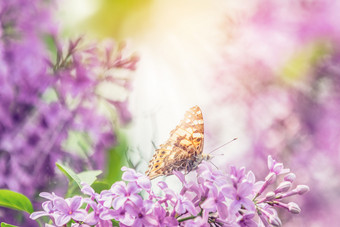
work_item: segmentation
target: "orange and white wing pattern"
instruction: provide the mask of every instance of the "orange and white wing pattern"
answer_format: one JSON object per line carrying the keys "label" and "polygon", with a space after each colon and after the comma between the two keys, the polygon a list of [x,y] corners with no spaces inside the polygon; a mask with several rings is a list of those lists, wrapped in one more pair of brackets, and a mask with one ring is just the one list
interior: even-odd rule
{"label": "orange and white wing pattern", "polygon": [[178,171],[185,170],[187,173],[197,167],[197,158],[202,156],[204,141],[204,125],[202,111],[198,106],[194,106],[186,112],[184,118],[176,128],[170,132],[170,138],[156,150],[152,159],[150,160],[148,169],[145,174],[151,179],[164,175],[171,175],[174,170]]}

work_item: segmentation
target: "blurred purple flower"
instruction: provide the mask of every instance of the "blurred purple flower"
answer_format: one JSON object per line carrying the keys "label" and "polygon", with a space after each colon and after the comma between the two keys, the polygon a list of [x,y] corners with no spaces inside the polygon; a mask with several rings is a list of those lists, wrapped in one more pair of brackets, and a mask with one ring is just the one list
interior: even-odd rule
{"label": "blurred purple flower", "polygon": [[[121,120],[124,124],[130,119],[127,107],[127,99],[120,102],[111,97],[103,97],[98,89],[104,82],[120,86],[130,92],[131,78],[117,78],[112,69],[134,70],[139,57],[126,55],[123,46],[117,47],[114,43],[92,44],[86,43],[83,37],[67,44],[59,39],[57,27],[52,18],[55,1],[34,0],[28,3],[17,0],[0,2],[0,16],[1,20],[0,33],[0,90],[0,167],[0,187],[20,192],[31,198],[39,191],[48,187],[49,182],[58,182],[56,190],[64,191],[67,185],[56,178],[55,171],[55,161],[66,161],[74,163],[73,168],[79,171],[86,169],[102,169],[105,163],[106,150],[114,145],[116,141],[115,134],[110,119],[98,112],[96,107],[103,101],[107,102],[109,108],[114,108],[117,114],[124,113]],[[80,148],[92,162],[80,156],[66,145],[74,132],[88,142],[88,148]],[[56,53],[49,52],[49,47],[56,48]],[[9,215],[5,215],[5,221],[10,219]],[[51,57],[56,54],[56,58]]]}

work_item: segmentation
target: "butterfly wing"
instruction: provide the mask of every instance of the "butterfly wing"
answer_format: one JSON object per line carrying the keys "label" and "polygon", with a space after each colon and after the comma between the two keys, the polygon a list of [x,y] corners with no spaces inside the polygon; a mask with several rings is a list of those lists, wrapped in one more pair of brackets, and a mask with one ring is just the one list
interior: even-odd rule
{"label": "butterfly wing", "polygon": [[176,128],[170,132],[170,138],[156,150],[154,155],[149,164],[148,170],[146,171],[146,175],[151,179],[155,178],[162,175],[171,175],[174,170],[182,170],[186,169],[187,161],[193,159],[202,153],[203,149],[204,139],[204,125],[202,111],[198,106],[194,106],[188,110],[185,114],[184,118]]}

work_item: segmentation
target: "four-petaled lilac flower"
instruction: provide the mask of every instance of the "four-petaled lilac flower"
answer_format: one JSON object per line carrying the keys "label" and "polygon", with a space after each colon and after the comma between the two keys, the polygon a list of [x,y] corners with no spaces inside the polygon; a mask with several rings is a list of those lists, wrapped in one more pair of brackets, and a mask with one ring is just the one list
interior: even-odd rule
{"label": "four-petaled lilac flower", "polygon": [[83,202],[82,197],[78,196],[74,196],[73,198],[64,200],[65,199],[58,198],[53,201],[53,204],[56,210],[55,215],[55,221],[56,225],[61,226],[67,223],[72,219],[78,221],[83,221],[88,213],[83,209],[80,209],[81,206]]}
{"label": "four-petaled lilac flower", "polygon": [[151,183],[150,179],[146,176],[140,173],[138,173],[134,170],[126,167],[125,166],[120,169],[125,172],[123,173],[122,178],[122,179],[126,181],[132,181],[136,182],[138,186],[147,191],[149,191],[151,188]]}
{"label": "four-petaled lilac flower", "polygon": [[258,227],[258,224],[253,220],[255,216],[255,213],[253,212],[248,212],[243,215],[238,217],[237,223],[238,223],[240,227]]}
{"label": "four-petaled lilac flower", "polygon": [[158,203],[157,202],[154,206],[153,210],[154,216],[158,219],[156,219],[158,223],[157,225],[161,227],[174,226],[178,226],[179,224],[176,218],[171,216],[168,216],[166,210]]}
{"label": "four-petaled lilac flower", "polygon": [[122,207],[117,210],[107,209],[100,213],[100,219],[109,221],[113,219],[118,221],[122,224],[126,226],[130,226],[133,224],[134,220],[134,219],[130,213],[128,213],[127,208],[128,207],[133,205],[129,204],[126,204],[126,206]]}
{"label": "four-petaled lilac flower", "polygon": [[172,190],[171,189],[164,186],[163,191],[164,191],[166,195],[166,199],[174,206],[174,211],[178,213],[176,214],[183,214],[186,212],[188,212],[193,215],[197,215],[198,211],[196,210],[195,206],[192,201],[187,198],[186,196],[182,195],[178,195]]}
{"label": "four-petaled lilac flower", "polygon": [[227,186],[222,188],[222,193],[228,198],[232,199],[232,202],[229,210],[231,214],[236,214],[242,206],[246,208],[249,211],[254,211],[255,209],[254,202],[253,204],[252,200],[248,197],[252,195],[252,190],[253,184],[247,181],[246,181],[239,183],[236,188],[234,187]]}
{"label": "four-petaled lilac flower", "polygon": [[143,201],[141,196],[138,194],[142,189],[138,187],[138,185],[134,182],[129,182],[127,185],[123,182],[120,182],[116,183],[112,186],[111,191],[116,196],[113,200],[112,203],[112,207],[117,210],[119,208],[124,206],[127,202],[131,202],[135,205],[137,206],[141,206]]}
{"label": "four-petaled lilac flower", "polygon": [[55,209],[53,205],[52,201],[46,201],[44,202],[43,202],[42,206],[44,211],[40,211],[34,212],[30,215],[30,218],[35,220],[35,219],[39,218],[43,216],[48,216],[53,217],[53,215],[55,211]]}
{"label": "four-petaled lilac flower", "polygon": [[144,203],[140,205],[142,206],[126,206],[126,210],[130,215],[134,217],[132,226],[136,227],[143,226],[147,227],[148,226],[158,226],[158,222],[152,211],[153,202],[147,200],[142,202]]}
{"label": "four-petaled lilac flower", "polygon": [[225,202],[225,197],[222,193],[222,192],[217,190],[216,186],[212,186],[210,192],[210,196],[205,200],[201,206],[204,209],[208,211],[215,212],[217,211],[219,215],[222,219],[225,219],[228,215],[228,210],[227,206]]}
{"label": "four-petaled lilac flower", "polygon": [[284,168],[283,164],[278,162],[271,157],[271,155],[269,155],[268,158],[268,168],[270,171],[275,173],[276,175],[285,174],[289,172],[291,171],[288,169],[284,169]]}

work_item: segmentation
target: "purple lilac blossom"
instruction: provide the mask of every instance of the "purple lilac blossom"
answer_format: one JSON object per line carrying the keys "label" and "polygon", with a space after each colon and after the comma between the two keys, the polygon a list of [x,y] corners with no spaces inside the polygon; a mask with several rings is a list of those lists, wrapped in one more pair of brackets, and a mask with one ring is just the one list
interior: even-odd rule
{"label": "purple lilac blossom", "polygon": [[[48,199],[43,206],[44,211],[36,211],[31,216],[32,220],[47,215],[55,225],[67,224],[72,219],[75,223],[93,226],[101,226],[105,223],[109,224],[111,220],[117,220],[121,226],[206,226],[214,225],[219,226],[266,226],[270,225],[277,226],[283,225],[275,209],[280,208],[294,214],[298,214],[301,210],[295,202],[283,202],[282,199],[295,195],[302,195],[309,190],[308,186],[300,185],[290,191],[293,182],[291,174],[286,171],[279,171],[273,172],[273,164],[280,166],[280,170],[285,170],[282,163],[277,162],[269,155],[268,160],[268,175],[287,175],[290,181],[283,180],[280,185],[289,184],[290,187],[279,186],[275,188],[271,187],[275,182],[269,177],[264,182],[260,182],[261,187],[254,189],[256,184],[255,177],[251,171],[247,172],[245,168],[239,168],[231,167],[230,173],[224,173],[219,170],[214,170],[209,162],[201,163],[195,173],[199,176],[196,181],[187,181],[185,176],[180,172],[174,172],[183,186],[178,194],[162,181],[157,183],[162,192],[159,196],[154,192],[152,187],[143,187],[152,183],[144,175],[126,167],[122,168],[124,177],[128,182],[120,181],[113,184],[111,189],[96,193],[89,185],[83,184],[82,192],[84,193],[84,198],[77,196],[70,199],[63,199],[53,194],[41,193],[41,196]],[[81,203],[87,204],[85,210],[80,208]],[[143,184],[138,184],[139,179],[143,179]],[[264,197],[261,192],[267,192]],[[145,194],[144,198],[140,194]]]}
{"label": "purple lilac blossom", "polygon": [[228,100],[228,106],[234,101],[235,109],[239,107],[246,116],[239,120],[246,122],[246,132],[250,141],[249,149],[246,155],[250,166],[258,166],[257,170],[262,177],[266,174],[266,169],[256,164],[268,155],[273,155],[286,162],[298,174],[304,174],[308,185],[314,185],[313,192],[308,194],[300,203],[304,211],[308,210],[307,214],[290,221],[289,226],[313,225],[317,226],[332,225],[338,220],[337,205],[340,201],[340,197],[337,192],[340,185],[339,181],[334,181],[340,171],[339,158],[340,106],[339,100],[340,52],[338,45],[340,41],[340,30],[337,21],[340,2],[331,0],[321,1],[290,0],[284,1],[257,0],[249,16],[237,18],[237,28],[233,27],[228,31],[232,33],[224,54],[223,73],[218,73],[212,86],[221,88],[218,94],[222,101]]}
{"label": "purple lilac blossom", "polygon": [[[128,99],[119,99],[102,95],[99,88],[103,83],[123,87],[128,93],[131,89],[131,77],[121,78],[116,76],[119,71],[131,71],[135,70],[138,57],[125,53],[124,45],[117,45],[110,41],[99,43],[89,43],[83,37],[68,43],[58,38],[58,30],[56,24],[52,19],[53,15],[54,1],[35,0],[27,2],[18,0],[11,0],[0,2],[0,112],[0,188],[6,188],[22,193],[31,198],[40,191],[48,187],[51,182],[55,182],[61,192],[66,190],[67,185],[58,180],[54,170],[56,161],[72,162],[74,170],[81,171],[87,169],[104,169],[106,150],[115,145],[116,139],[112,123],[109,117],[97,111],[99,103],[105,103],[106,107],[116,113],[117,119],[122,123],[126,123],[131,119],[127,106]],[[81,156],[66,145],[72,134],[76,134],[88,142],[88,148],[78,147],[85,153]],[[14,224],[10,214],[4,214],[4,220]],[[49,51],[50,46],[56,46],[56,52]]]}

